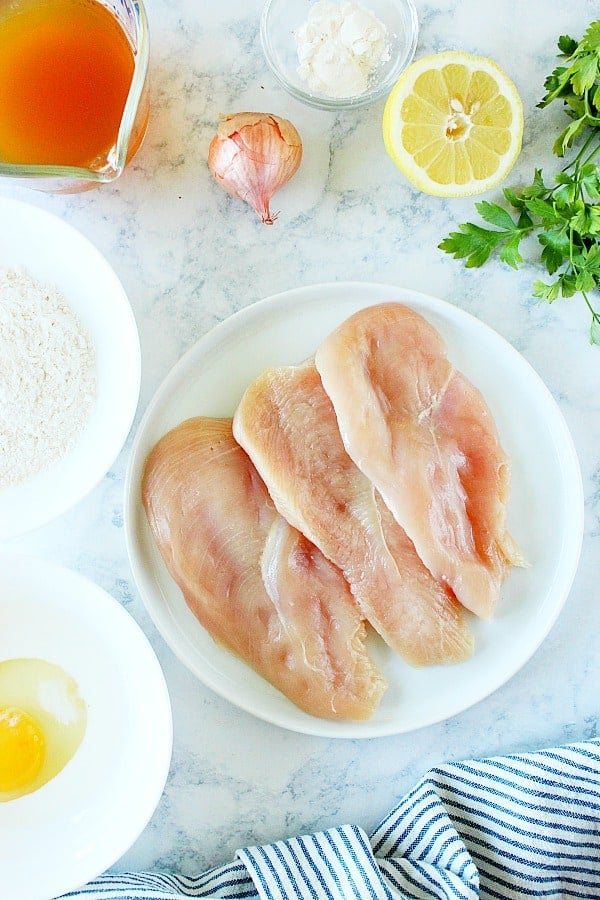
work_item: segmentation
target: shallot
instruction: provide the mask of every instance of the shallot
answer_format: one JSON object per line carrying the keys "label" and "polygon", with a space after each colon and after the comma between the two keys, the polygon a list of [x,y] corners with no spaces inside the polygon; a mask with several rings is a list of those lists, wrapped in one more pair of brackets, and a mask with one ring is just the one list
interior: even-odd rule
{"label": "shallot", "polygon": [[261,217],[263,223],[272,225],[277,216],[270,211],[270,199],[297,172],[302,156],[302,143],[299,133],[289,120],[271,114],[251,112],[245,112],[227,115],[221,115],[217,132],[210,144],[208,156],[209,169],[216,180],[227,193],[248,203]]}

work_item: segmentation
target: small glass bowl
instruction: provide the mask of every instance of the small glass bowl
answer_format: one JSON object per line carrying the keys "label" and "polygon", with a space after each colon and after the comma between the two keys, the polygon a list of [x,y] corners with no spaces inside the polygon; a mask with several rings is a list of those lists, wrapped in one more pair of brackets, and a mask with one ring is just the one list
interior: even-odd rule
{"label": "small glass bowl", "polygon": [[263,51],[268,65],[279,82],[295,98],[314,107],[333,111],[365,106],[371,104],[389,93],[402,70],[411,62],[416,49],[418,34],[418,17],[412,0],[357,0],[363,8],[371,12],[386,26],[389,51],[389,59],[381,63],[370,76],[367,90],[359,95],[344,97],[332,97],[313,92],[298,73],[299,62],[297,53],[296,30],[305,23],[313,3],[309,0],[267,0],[263,8],[260,25],[260,34]]}

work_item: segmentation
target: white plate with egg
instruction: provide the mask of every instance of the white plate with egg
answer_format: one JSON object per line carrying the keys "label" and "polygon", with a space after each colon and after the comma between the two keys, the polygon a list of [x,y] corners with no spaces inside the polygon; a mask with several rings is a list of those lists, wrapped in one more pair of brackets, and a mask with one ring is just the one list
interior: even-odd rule
{"label": "white plate with egg", "polygon": [[[0,540],[10,539],[52,521],[88,494],[108,471],[123,446],[133,422],[139,396],[141,368],[139,339],[135,320],[125,289],[107,261],[91,242],[68,223],[49,212],[22,201],[0,198],[0,283],[6,288],[5,274],[10,271],[27,280],[30,302],[33,295],[31,284],[64,300],[65,316],[56,316],[56,302],[45,318],[56,333],[56,323],[67,330],[74,321],[91,348],[88,355],[73,352],[62,359],[58,338],[49,336],[47,349],[33,359],[29,332],[40,322],[24,323],[6,305],[0,320],[0,348],[8,361],[0,373]],[[82,391],[89,387],[89,399],[75,412],[78,393],[71,386],[84,376],[78,366],[89,369]],[[63,448],[61,429],[72,429],[72,440]],[[29,384],[39,377],[39,386]]]}
{"label": "white plate with egg", "polygon": [[[272,296],[238,312],[200,339],[170,372],[149,405],[134,442],[125,487],[125,527],[131,563],[140,592],[157,627],[176,654],[210,688],[258,717],[288,729],[327,737],[368,738],[410,731],[447,719],[488,696],[517,672],[541,644],[563,607],[577,569],[583,533],[583,493],[578,458],[563,417],[548,389],[523,357],[495,331],[461,309],[439,299],[391,285],[350,282],[309,286]],[[370,649],[389,685],[373,718],[364,722],[327,721],[308,716],[230,653],[216,644],[193,616],[156,549],[141,502],[140,487],[145,457],[160,437],[183,420],[196,415],[231,416],[248,384],[269,366],[298,364],[312,355],[319,344],[339,323],[362,307],[385,301],[400,301],[414,308],[433,324],[445,339],[450,359],[483,393],[498,425],[501,441],[512,462],[512,491],[508,507],[508,528],[531,565],[510,572],[493,622],[472,621],[476,649],[471,659],[456,665],[413,669],[375,637]]]}
{"label": "white plate with egg", "polygon": [[[129,849],[149,821],[161,797],[171,763],[172,723],[169,697],[163,674],[152,648],[136,622],[115,599],[81,575],[40,559],[0,552],[0,816],[0,894],[10,900],[47,900],[84,884],[112,865]],[[18,748],[5,713],[6,709],[23,742]]]}

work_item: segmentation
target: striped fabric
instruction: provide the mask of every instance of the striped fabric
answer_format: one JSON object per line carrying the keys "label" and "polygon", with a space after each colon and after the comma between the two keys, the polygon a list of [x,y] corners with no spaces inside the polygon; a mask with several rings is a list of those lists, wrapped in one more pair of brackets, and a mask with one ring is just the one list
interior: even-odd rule
{"label": "striped fabric", "polygon": [[357,825],[349,825],[264,846],[247,847],[237,852],[235,861],[194,878],[164,874],[108,874],[64,897],[80,900],[182,900],[189,897],[272,900],[468,900],[491,898],[510,900],[532,897],[600,899],[600,738],[541,752],[448,764],[431,770],[382,822],[370,838]]}

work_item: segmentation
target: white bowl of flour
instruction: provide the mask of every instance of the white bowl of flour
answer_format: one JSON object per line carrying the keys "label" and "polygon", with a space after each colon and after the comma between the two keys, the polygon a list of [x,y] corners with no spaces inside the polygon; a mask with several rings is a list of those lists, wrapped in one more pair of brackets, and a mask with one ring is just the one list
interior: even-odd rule
{"label": "white bowl of flour", "polygon": [[104,257],[82,234],[53,214],[18,200],[0,199],[0,540],[6,540],[36,528],[59,516],[90,492],[110,468],[127,438],[137,407],[140,385],[140,345],[134,316],[122,284]]}

